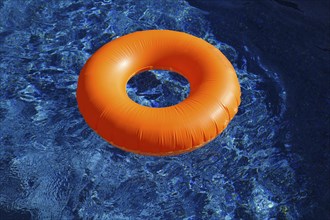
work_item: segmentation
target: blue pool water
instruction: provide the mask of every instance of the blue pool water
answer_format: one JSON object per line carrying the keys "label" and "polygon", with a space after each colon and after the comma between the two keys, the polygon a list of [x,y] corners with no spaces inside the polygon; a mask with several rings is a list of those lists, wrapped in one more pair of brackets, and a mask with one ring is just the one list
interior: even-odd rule
{"label": "blue pool water", "polygon": [[[325,89],[329,83],[329,27],[327,9],[329,4],[311,4],[306,1],[266,0],[258,3],[250,1],[238,0],[235,4],[228,0],[223,1],[145,0],[69,0],[1,0],[0,8],[0,219],[216,219],[329,219],[327,204],[329,197],[329,92]],[[125,152],[111,146],[89,128],[78,111],[76,97],[77,80],[81,69],[87,59],[102,45],[124,34],[146,29],[169,29],[183,31],[205,39],[224,53],[236,69],[242,90],[242,102],[237,115],[221,135],[204,147],[191,153],[178,156],[157,158],[137,155]],[[155,107],[184,99],[189,91],[186,85],[169,73],[146,72],[144,85],[137,80],[127,87],[127,92],[133,100]]]}

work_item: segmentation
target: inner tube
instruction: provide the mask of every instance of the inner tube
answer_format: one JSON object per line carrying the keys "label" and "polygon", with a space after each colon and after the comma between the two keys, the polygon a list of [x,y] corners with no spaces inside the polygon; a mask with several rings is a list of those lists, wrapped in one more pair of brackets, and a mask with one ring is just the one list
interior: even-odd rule
{"label": "inner tube", "polygon": [[[81,71],[78,81],[77,94],[77,99],[79,110],[87,123],[94,131],[111,144],[123,150],[139,154],[158,156],[176,155],[194,150],[204,145],[212,140],[223,131],[237,112],[240,101],[240,86],[234,68],[224,55],[216,48],[207,42],[197,37],[185,33],[168,30],[148,30],[129,34],[116,39],[106,44],[96,51],[88,60]],[[126,91],[126,85],[130,78],[141,72],[152,69],[173,71],[183,75],[190,82],[190,94],[186,99],[176,105],[160,108],[154,108],[140,105],[129,98]]]}

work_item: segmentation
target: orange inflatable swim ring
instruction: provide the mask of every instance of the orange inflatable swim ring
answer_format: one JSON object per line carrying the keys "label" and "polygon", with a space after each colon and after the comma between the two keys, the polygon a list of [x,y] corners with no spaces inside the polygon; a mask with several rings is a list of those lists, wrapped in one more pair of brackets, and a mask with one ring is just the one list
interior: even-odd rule
{"label": "orange inflatable swim ring", "polygon": [[[181,154],[198,148],[209,142],[222,132],[237,112],[240,101],[240,86],[234,69],[231,64],[218,49],[201,39],[185,33],[167,30],[150,30],[137,32],[120,37],[104,45],[86,62],[79,76],[77,92],[77,98],[79,109],[88,125],[102,137],[113,145],[126,151],[147,155],[161,156]],[[139,73],[150,69],[167,70],[174,71],[183,75],[190,82],[190,94],[186,99],[175,105],[162,108],[154,108],[140,105],[129,98],[126,91],[126,85],[130,78]]]}

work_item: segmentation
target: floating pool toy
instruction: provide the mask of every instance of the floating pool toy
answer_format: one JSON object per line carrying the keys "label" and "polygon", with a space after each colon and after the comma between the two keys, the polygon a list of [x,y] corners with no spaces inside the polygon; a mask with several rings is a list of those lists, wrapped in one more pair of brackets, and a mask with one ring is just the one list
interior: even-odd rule
{"label": "floating pool toy", "polygon": [[[149,30],[137,32],[120,37],[104,45],[86,62],[79,76],[77,92],[77,98],[79,109],[88,125],[111,144],[123,150],[145,155],[163,156],[180,154],[194,150],[204,145],[212,140],[223,131],[237,112],[240,101],[240,86],[234,69],[231,64],[218,49],[201,39],[185,33],[167,30]],[[183,75],[190,82],[190,94],[186,99],[175,105],[162,108],[154,108],[140,105],[129,98],[126,91],[126,85],[130,78],[139,73],[151,69],[174,71]]]}

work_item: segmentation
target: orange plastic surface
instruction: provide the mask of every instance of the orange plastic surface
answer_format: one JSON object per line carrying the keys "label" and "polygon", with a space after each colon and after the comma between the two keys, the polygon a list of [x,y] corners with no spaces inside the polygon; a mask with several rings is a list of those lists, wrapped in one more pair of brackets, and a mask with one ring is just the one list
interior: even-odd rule
{"label": "orange plastic surface", "polygon": [[[199,148],[213,139],[223,131],[237,112],[240,101],[240,86],[234,69],[231,64],[219,50],[204,40],[182,32],[163,30],[150,30],[137,32],[120,37],[104,45],[86,62],[79,76],[77,92],[77,98],[79,109],[88,125],[102,137],[113,145],[126,151],[147,155],[161,156],[181,154]],[[152,69],[170,70],[181,74],[190,82],[190,94],[184,101],[172,106],[161,108],[154,108],[140,105],[129,98],[126,92],[126,85],[130,78],[143,71]]]}

